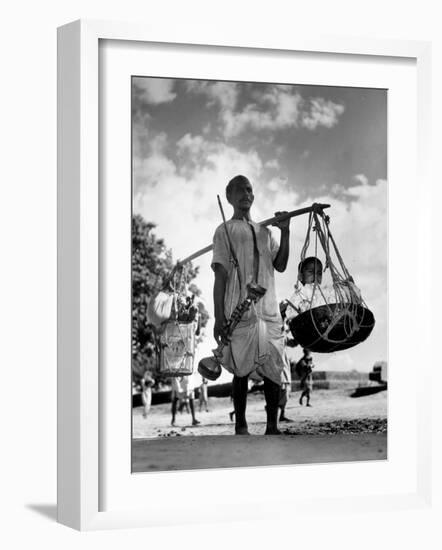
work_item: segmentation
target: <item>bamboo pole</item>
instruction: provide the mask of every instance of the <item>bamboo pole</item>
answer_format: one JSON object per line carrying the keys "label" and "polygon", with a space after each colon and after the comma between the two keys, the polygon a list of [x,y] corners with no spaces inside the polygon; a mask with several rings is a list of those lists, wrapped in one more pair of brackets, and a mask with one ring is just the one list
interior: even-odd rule
{"label": "bamboo pole", "polygon": [[[290,218],[298,216],[315,211],[321,211],[331,206],[328,204],[315,203],[311,205],[311,206],[291,211],[286,213],[280,216],[275,216],[259,222],[259,225],[263,226],[267,226],[272,224],[278,221],[278,222],[286,220]],[[213,245],[208,245],[202,249],[181,260],[177,261],[176,267],[177,267],[193,260],[196,258],[209,252],[213,249]]]}

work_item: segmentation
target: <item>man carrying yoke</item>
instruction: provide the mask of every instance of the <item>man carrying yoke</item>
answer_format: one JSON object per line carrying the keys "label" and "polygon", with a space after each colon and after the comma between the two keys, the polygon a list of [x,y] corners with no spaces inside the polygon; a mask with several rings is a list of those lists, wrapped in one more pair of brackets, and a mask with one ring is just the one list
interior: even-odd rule
{"label": "man carrying yoke", "polygon": [[[266,435],[278,434],[277,417],[282,373],[287,360],[284,351],[284,337],[280,312],[275,292],[274,270],[282,272],[286,269],[289,253],[289,230],[290,218],[273,224],[281,229],[279,245],[268,229],[251,220],[250,209],[254,200],[253,188],[246,176],[238,175],[229,182],[226,188],[226,196],[234,211],[231,219],[217,228],[214,234],[212,268],[215,274],[214,293],[214,308],[215,316],[214,337],[217,343],[224,342],[222,365],[233,374],[232,390],[236,421],[235,434],[247,436],[246,406],[249,375],[255,371],[263,378],[267,418]],[[225,328],[227,322],[238,303],[246,298],[248,284],[258,284],[266,289],[264,296],[246,311],[231,335],[227,336]],[[286,212],[276,212],[277,217]]]}

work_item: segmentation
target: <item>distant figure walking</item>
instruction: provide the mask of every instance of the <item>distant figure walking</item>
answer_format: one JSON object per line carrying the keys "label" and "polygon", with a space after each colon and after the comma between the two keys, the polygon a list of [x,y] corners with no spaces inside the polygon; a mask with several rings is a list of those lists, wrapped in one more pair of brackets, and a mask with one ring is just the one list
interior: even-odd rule
{"label": "distant figure walking", "polygon": [[287,366],[285,366],[283,371],[282,380],[280,391],[280,396],[278,404],[278,407],[280,411],[279,420],[281,422],[291,422],[291,419],[285,415],[285,408],[286,408],[290,391],[291,385],[290,365],[287,359]]}
{"label": "distant figure walking", "polygon": [[203,377],[202,382],[199,389],[199,409],[200,413],[203,408],[204,408],[206,412],[209,412],[208,401],[208,381],[207,379]]}
{"label": "distant figure walking", "polygon": [[197,425],[201,423],[195,418],[194,399],[194,388],[192,376],[172,377],[172,406],[171,410],[172,416],[171,425],[174,426],[175,424],[176,415],[178,403],[181,400],[185,401],[187,399],[188,401],[192,418],[192,425]]}
{"label": "distant figure walking", "polygon": [[188,413],[190,412],[189,409],[189,401],[187,397],[183,397],[185,398],[180,398],[178,404],[178,411],[182,414],[184,410]]}
{"label": "distant figure walking", "polygon": [[282,329],[283,331],[285,348],[284,352],[286,360],[281,377],[280,395],[278,405],[280,411],[279,420],[281,422],[291,422],[291,419],[286,416],[285,412],[291,388],[291,366],[289,358],[287,354],[287,347],[294,347],[296,344],[291,335],[286,316],[286,312],[288,305],[287,301],[283,301],[279,305],[281,317],[283,321]]}
{"label": "distant figure walking", "polygon": [[311,394],[313,387],[313,378],[312,373],[314,366],[312,358],[309,350],[305,349],[303,351],[304,355],[298,362],[296,366],[296,371],[301,380],[301,388],[302,392],[299,400],[299,404],[303,406],[303,398],[306,397],[306,406],[311,407],[310,402]]}
{"label": "distant figure walking", "polygon": [[152,388],[155,382],[151,375],[150,371],[145,371],[142,380],[141,378],[142,396],[142,402],[144,407],[143,412],[143,417],[146,419],[151,407],[152,397]]}

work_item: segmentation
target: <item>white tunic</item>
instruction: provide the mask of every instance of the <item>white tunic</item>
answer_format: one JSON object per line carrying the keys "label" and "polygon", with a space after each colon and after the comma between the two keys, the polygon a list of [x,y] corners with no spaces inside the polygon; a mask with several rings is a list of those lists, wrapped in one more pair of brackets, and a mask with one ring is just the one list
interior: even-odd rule
{"label": "white tunic", "polygon": [[288,300],[288,306],[286,312],[286,318],[289,320],[300,313],[319,306],[334,302],[336,300],[332,299],[332,290],[328,287],[321,287],[320,285],[311,283],[303,285],[302,283],[298,282],[293,293]]}
{"label": "white tunic", "polygon": [[[225,318],[229,319],[237,304],[247,296],[246,285],[255,280],[256,255],[259,260],[257,283],[266,289],[265,295],[245,313],[233,332],[230,345],[225,346],[222,364],[230,372],[240,377],[245,376],[256,370],[261,376],[265,376],[281,385],[281,376],[287,361],[284,352],[284,336],[278,302],[276,298],[273,262],[278,252],[279,246],[268,229],[250,221],[240,220],[228,220],[227,225],[231,242],[238,260],[241,277],[241,289],[239,284],[237,270],[230,260],[231,256],[224,225],[220,225],[215,232],[213,242],[214,246],[213,250],[212,269],[216,263],[223,265],[228,274],[224,304]],[[255,232],[257,253],[255,251],[253,232]]]}
{"label": "white tunic", "polygon": [[[338,303],[340,299],[333,288],[328,286],[323,286],[313,283],[303,284],[298,282],[292,295],[288,301],[288,306],[286,310],[286,317],[288,321],[301,313],[313,308],[329,304]],[[352,281],[346,281],[340,288],[341,294],[341,298],[348,302],[354,300],[361,301],[362,299],[360,291]]]}

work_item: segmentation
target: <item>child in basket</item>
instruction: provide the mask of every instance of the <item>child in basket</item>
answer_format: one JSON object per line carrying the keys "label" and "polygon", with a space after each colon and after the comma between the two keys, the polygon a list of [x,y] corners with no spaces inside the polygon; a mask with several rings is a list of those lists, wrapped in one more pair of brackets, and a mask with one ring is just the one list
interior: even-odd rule
{"label": "child in basket", "polygon": [[[317,257],[307,257],[298,265],[298,280],[293,294],[287,301],[286,318],[289,321],[301,313],[313,308],[337,302],[337,295],[335,290],[328,286],[322,286],[322,280],[323,268],[322,263]],[[361,301],[361,293],[352,280],[346,280],[340,287],[341,295],[349,302],[356,300]]]}

